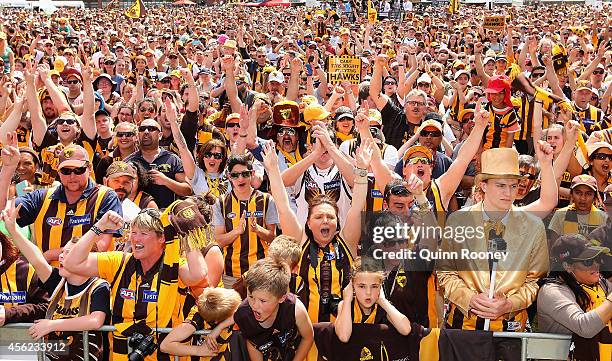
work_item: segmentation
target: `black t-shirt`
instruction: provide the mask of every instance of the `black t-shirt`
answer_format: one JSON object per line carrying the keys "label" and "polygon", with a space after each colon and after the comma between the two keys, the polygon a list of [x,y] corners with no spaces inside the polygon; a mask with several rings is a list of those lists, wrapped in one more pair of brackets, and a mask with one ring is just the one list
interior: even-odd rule
{"label": "black t-shirt", "polygon": [[[181,121],[180,130],[185,140],[188,149],[193,152],[195,148],[197,139],[196,139],[198,128],[198,124],[199,112],[194,112],[186,111]],[[174,141],[173,134],[168,137],[162,137],[160,140],[159,146],[166,149],[170,151],[178,154],[178,148]]]}
{"label": "black t-shirt", "polygon": [[[107,324],[110,319],[110,289],[108,283],[103,283],[96,287],[91,293],[90,312],[100,311],[106,313],[105,324]],[[62,277],[59,273],[59,269],[54,267],[51,274],[45,283],[41,282],[41,288],[45,290],[50,295],[52,295],[54,291],[62,280]],[[72,285],[66,282],[67,288],[68,296],[72,296],[77,294],[89,286],[94,279],[90,277],[87,281],[80,285]]]}
{"label": "black t-shirt", "polygon": [[407,122],[406,115],[403,109],[395,104],[391,101],[387,101],[387,103],[381,111],[382,121],[383,125],[382,129],[386,143],[392,145],[398,149],[411,137],[415,134],[418,125],[412,125]]}
{"label": "black t-shirt", "polygon": [[[147,170],[156,169],[172,180],[176,180],[176,174],[180,173],[184,173],[183,165],[179,157],[175,154],[161,148],[161,151],[151,164],[142,157],[142,153],[137,151],[124,160],[128,162],[133,160],[139,163]],[[153,197],[160,208],[164,208],[168,206],[178,198],[174,192],[165,186],[153,184],[150,184],[143,190]]]}
{"label": "black t-shirt", "polygon": [[523,198],[519,200],[515,200],[514,205],[518,207],[520,207],[528,205],[534,202],[540,198],[540,194],[541,188],[539,187],[535,189],[533,189],[526,194]]}

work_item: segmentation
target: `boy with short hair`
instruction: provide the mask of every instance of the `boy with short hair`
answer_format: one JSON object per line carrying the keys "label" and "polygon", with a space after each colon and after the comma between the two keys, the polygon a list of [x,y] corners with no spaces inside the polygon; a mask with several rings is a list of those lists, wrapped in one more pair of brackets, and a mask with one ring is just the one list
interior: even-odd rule
{"label": "boy with short hair", "polygon": [[291,275],[287,264],[271,258],[265,258],[256,262],[251,268],[245,277],[248,296],[238,308],[233,317],[219,324],[208,337],[214,339],[220,330],[235,322],[239,327],[243,337],[247,342],[247,347],[250,359],[279,361],[284,360],[301,360],[305,359],[313,343],[314,337],[313,329],[305,307],[294,294],[288,292]]}
{"label": "boy with short hair", "polygon": [[188,316],[181,325],[173,329],[171,333],[167,336],[161,344],[162,351],[177,356],[200,356],[202,360],[219,360],[223,359],[227,360],[231,360],[231,351],[229,347],[229,340],[232,333],[232,328],[228,327],[222,328],[215,340],[215,344],[199,342],[195,344],[185,344],[184,342],[191,338],[196,330],[209,329],[213,329],[222,321],[230,318],[239,306],[241,301],[240,297],[236,291],[222,288],[205,288],[198,299],[197,304],[193,306]]}

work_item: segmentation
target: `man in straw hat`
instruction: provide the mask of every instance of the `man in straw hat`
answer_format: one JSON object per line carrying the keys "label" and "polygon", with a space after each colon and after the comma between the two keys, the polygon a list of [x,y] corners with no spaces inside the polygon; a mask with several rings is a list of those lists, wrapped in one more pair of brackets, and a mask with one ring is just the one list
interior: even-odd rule
{"label": "man in straw hat", "polygon": [[[446,327],[457,329],[519,332],[525,330],[527,318],[527,309],[535,299],[538,289],[537,280],[547,273],[549,262],[545,227],[539,218],[513,206],[517,194],[520,175],[517,151],[511,148],[494,148],[482,153],[482,172],[475,177],[475,183],[484,191],[483,201],[454,213],[448,219],[445,227],[452,229],[454,235],[463,234],[465,239],[445,235],[441,247],[442,254],[456,259],[437,259],[438,277],[446,298],[451,302]],[[506,339],[495,339],[496,359],[517,360],[520,354],[520,342]],[[470,237],[466,231],[468,226],[476,231]]]}

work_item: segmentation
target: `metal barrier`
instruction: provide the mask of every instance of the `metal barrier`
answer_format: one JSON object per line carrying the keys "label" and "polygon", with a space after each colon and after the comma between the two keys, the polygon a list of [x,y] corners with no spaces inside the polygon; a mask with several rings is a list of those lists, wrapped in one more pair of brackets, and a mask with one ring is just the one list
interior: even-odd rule
{"label": "metal barrier", "polygon": [[[529,359],[554,360],[567,360],[570,348],[571,336],[566,335],[543,333],[525,333],[503,332],[494,332],[492,337],[501,338],[510,338],[521,339],[521,360],[525,361]],[[88,342],[89,331],[83,331],[83,337],[84,361],[89,361]],[[29,323],[17,323],[5,325],[4,328],[23,329],[27,329],[33,325]],[[117,329],[113,326],[103,326],[97,331],[108,332],[112,332]],[[173,328],[158,328],[157,333],[170,333]],[[207,330],[200,330],[193,333],[196,335],[206,335],[211,331]],[[39,360],[43,360],[42,351],[37,354]],[[39,340],[38,342],[42,343],[45,341]],[[176,355],[175,360],[180,359]]]}

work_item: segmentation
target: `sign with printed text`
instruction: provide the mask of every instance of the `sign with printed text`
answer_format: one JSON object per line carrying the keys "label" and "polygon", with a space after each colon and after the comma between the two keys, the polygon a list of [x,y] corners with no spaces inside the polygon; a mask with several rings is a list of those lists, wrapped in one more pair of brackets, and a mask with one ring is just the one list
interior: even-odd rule
{"label": "sign with printed text", "polygon": [[497,30],[501,30],[504,28],[506,20],[506,16],[485,16],[483,22],[483,28],[488,29]]}
{"label": "sign with printed text", "polygon": [[330,56],[327,69],[328,81],[331,84],[339,84],[346,81],[350,82],[352,84],[358,85],[361,81],[361,58],[356,56]]}

